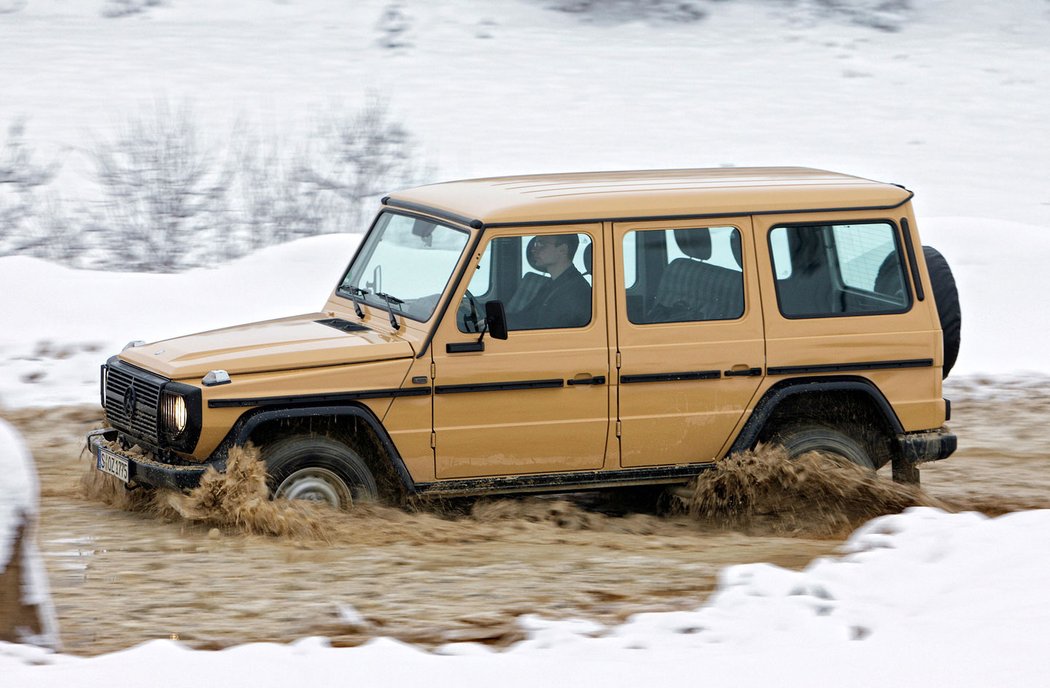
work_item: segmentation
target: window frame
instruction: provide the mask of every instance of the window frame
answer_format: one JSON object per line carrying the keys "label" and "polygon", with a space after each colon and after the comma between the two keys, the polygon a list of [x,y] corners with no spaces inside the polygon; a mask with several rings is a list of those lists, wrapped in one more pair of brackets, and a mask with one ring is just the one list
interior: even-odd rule
{"label": "window frame", "polygon": [[[818,220],[778,223],[769,227],[766,231],[766,243],[769,254],[769,265],[777,302],[778,311],[781,317],[790,320],[801,320],[898,315],[910,312],[914,307],[916,299],[911,281],[908,277],[910,266],[899,224],[890,218],[866,218],[854,220]],[[837,225],[846,225],[850,226],[878,224],[891,226],[896,253],[899,257],[904,291],[907,296],[907,303],[904,307],[894,310],[883,310],[867,312],[833,313],[806,315],[790,315],[785,313],[782,306],[781,289],[781,280],[777,278],[777,271],[772,242],[772,235],[775,230],[803,227],[827,227],[832,228]],[[847,287],[842,281],[837,248],[832,244],[834,259],[836,263],[833,278],[842,284],[843,290],[856,290],[856,287]]]}

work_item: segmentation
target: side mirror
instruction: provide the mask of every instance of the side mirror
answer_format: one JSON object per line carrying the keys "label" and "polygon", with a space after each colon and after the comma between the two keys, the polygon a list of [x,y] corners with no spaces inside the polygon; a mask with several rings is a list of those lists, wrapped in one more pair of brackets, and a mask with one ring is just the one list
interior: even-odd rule
{"label": "side mirror", "polygon": [[496,300],[486,302],[485,306],[487,329],[490,337],[494,339],[505,340],[508,338],[508,334],[506,316],[504,307],[501,301]]}

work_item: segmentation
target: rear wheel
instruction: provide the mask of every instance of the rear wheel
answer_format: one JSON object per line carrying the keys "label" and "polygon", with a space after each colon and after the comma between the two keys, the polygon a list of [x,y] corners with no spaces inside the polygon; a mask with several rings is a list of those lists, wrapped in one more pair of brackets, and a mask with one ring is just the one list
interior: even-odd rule
{"label": "rear wheel", "polygon": [[347,445],[326,437],[312,436],[301,436],[283,439],[263,448],[263,459],[267,467],[271,493],[274,498],[297,499],[326,503],[336,508],[347,509],[356,503],[377,501],[378,488],[374,477],[362,458]]}
{"label": "rear wheel", "polygon": [[836,429],[826,426],[813,424],[797,426],[778,431],[773,440],[782,445],[791,458],[796,458],[806,453],[815,451],[840,456],[860,466],[875,470],[875,464],[865,447],[855,439]]}

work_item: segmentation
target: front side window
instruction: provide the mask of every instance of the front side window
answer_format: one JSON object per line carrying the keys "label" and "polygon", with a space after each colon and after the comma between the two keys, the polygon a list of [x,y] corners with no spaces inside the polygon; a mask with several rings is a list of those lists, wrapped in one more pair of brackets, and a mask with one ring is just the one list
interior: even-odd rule
{"label": "front side window", "polygon": [[503,301],[509,331],[584,327],[590,323],[592,314],[591,239],[587,234],[562,233],[554,234],[497,237],[488,244],[481,260],[481,265],[472,278],[458,317],[458,326],[461,332],[476,332],[487,300]]}
{"label": "front side window", "polygon": [[430,319],[469,240],[470,233],[425,219],[385,212],[379,218],[336,292],[346,298],[356,295],[358,299],[374,307],[387,308],[388,301],[394,312],[420,322]]}
{"label": "front side window", "polygon": [[[740,234],[738,229],[726,226],[629,231],[624,235],[623,248],[628,319],[635,324],[645,324],[731,320],[739,318],[744,314],[744,285],[740,247]],[[626,266],[628,260],[653,268],[654,276],[643,283]]]}
{"label": "front side window", "polygon": [[774,267],[778,300],[782,314],[788,317],[820,317],[904,312],[910,305],[910,296],[904,274],[904,264],[895,226],[887,222],[776,227],[770,233],[769,238]]}

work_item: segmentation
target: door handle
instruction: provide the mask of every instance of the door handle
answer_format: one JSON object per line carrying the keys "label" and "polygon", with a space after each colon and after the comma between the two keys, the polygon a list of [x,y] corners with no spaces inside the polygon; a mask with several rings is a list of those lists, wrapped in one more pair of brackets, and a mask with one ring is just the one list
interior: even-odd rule
{"label": "door handle", "polygon": [[762,367],[748,367],[745,365],[735,365],[732,369],[724,371],[724,377],[739,377],[762,376]]}
{"label": "door handle", "polygon": [[602,385],[606,383],[606,378],[604,375],[600,376],[591,376],[588,374],[579,374],[574,378],[567,380],[567,384],[571,386],[582,385]]}

